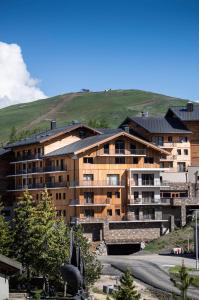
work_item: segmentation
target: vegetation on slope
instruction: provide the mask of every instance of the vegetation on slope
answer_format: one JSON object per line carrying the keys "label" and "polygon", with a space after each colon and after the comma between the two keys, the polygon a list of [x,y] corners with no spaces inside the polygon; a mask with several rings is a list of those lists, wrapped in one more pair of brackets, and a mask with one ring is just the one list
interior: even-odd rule
{"label": "vegetation on slope", "polygon": [[193,252],[193,242],[194,238],[193,233],[193,228],[191,224],[187,225],[181,229],[176,229],[176,230],[148,243],[144,250],[144,251],[148,252],[157,253],[164,251],[172,251],[170,250],[176,247],[182,247],[184,251],[188,251],[188,243],[189,245],[189,250]]}
{"label": "vegetation on slope", "polygon": [[128,116],[132,116],[139,115],[141,111],[148,111],[151,116],[164,114],[169,106],[178,105],[184,105],[186,100],[175,98],[154,93],[137,90],[112,90],[114,91],[102,92],[96,92],[67,94],[33,102],[15,105],[6,108],[0,109],[0,141],[5,142],[7,141],[13,126],[15,126],[18,132],[25,130],[44,129],[49,127],[49,119],[57,119],[58,126],[69,123],[73,120],[78,120],[87,123],[93,119],[102,120],[106,120],[110,128],[117,126]]}

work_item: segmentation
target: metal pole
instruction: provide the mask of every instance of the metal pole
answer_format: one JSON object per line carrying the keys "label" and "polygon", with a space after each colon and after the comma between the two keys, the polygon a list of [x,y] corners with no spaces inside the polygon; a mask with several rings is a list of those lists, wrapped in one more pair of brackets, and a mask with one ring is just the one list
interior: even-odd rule
{"label": "metal pole", "polygon": [[198,224],[197,220],[198,214],[197,215],[198,211],[196,209],[196,220],[195,225],[196,227],[195,232],[196,236],[195,240],[196,244],[196,270],[198,270]]}

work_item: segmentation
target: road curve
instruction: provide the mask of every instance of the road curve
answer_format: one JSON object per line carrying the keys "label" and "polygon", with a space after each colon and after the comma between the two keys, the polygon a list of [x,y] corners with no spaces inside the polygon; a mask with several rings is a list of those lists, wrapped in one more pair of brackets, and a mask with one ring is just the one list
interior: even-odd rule
{"label": "road curve", "polygon": [[[173,285],[170,279],[168,272],[161,267],[157,264],[153,262],[140,259],[138,255],[136,259],[130,259],[126,257],[110,256],[104,256],[99,258],[102,263],[109,263],[114,267],[122,271],[126,270],[128,268],[132,273],[134,277],[147,284],[153,287],[170,293],[174,293],[179,295],[179,291]],[[199,289],[194,287],[190,287],[188,292],[188,296],[195,300],[199,300]]]}

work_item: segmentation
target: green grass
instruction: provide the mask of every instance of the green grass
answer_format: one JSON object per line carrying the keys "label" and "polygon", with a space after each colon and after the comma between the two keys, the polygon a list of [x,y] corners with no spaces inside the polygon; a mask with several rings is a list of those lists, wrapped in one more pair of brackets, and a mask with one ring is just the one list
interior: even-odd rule
{"label": "green grass", "polygon": [[158,253],[162,251],[171,251],[171,249],[177,246],[178,246],[184,249],[184,251],[187,251],[188,245],[188,240],[189,238],[190,250],[193,250],[193,229],[191,225],[190,224],[181,229],[178,229],[159,238],[148,243],[145,248],[144,251],[145,252]]}
{"label": "green grass", "polygon": [[[77,120],[87,122],[92,119],[106,119],[110,127],[116,127],[128,116],[134,116],[139,115],[141,111],[148,111],[150,116],[162,115],[166,112],[169,106],[178,105],[184,105],[186,100],[171,97],[155,93],[136,90],[113,90],[115,91],[103,92],[76,93],[71,101],[66,101],[69,94],[61,95],[54,97],[29,103],[21,104],[8,107],[0,110],[0,142],[7,142],[12,126],[16,126],[18,132],[26,129],[30,122],[47,113],[55,108],[56,112],[50,115],[50,118],[53,118],[57,120],[58,125],[67,124],[73,120]],[[32,129],[39,128],[43,129],[49,127],[49,121],[44,118],[38,124],[34,125]],[[57,105],[61,103],[63,104],[60,109],[56,109]]]}

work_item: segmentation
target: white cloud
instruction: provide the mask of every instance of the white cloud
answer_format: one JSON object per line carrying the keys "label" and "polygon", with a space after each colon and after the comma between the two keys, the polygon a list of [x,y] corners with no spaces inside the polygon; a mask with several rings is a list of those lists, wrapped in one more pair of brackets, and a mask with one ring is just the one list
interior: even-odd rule
{"label": "white cloud", "polygon": [[46,95],[42,92],[38,86],[38,80],[31,77],[30,73],[28,72],[27,67],[23,59],[20,46],[16,44],[9,44],[0,42],[0,108],[19,103],[29,102],[35,100],[46,98]]}

